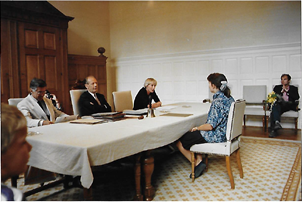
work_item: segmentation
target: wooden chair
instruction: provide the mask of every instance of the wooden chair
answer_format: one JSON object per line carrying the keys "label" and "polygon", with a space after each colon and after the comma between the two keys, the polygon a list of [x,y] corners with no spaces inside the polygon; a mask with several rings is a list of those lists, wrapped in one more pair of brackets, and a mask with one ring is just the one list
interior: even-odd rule
{"label": "wooden chair", "polygon": [[249,116],[258,116],[262,117],[262,120],[263,130],[266,131],[267,125],[267,116],[269,116],[269,112],[265,111],[264,109],[265,101],[267,98],[267,86],[265,85],[251,85],[249,86],[243,86],[243,98],[246,102],[246,106],[244,114],[243,122],[245,127],[246,123],[246,117]]}
{"label": "wooden chair", "polygon": [[116,112],[121,112],[125,110],[132,110],[133,108],[133,103],[132,98],[131,91],[121,91],[119,92],[114,92],[112,93],[113,97],[114,107]]}
{"label": "wooden chair", "polygon": [[80,114],[79,109],[78,103],[79,99],[83,92],[84,94],[84,92],[88,90],[80,89],[78,90],[70,90],[71,102],[73,110],[73,114],[75,115],[79,115]]}
{"label": "wooden chair", "polygon": [[211,143],[197,144],[193,145],[190,149],[192,158],[191,163],[192,161],[192,181],[194,182],[195,178],[194,174],[195,162],[195,153],[206,154],[206,159],[205,157],[206,165],[206,170],[208,167],[208,154],[214,154],[219,155],[226,156],[226,164],[227,170],[230,180],[231,185],[231,189],[234,189],[235,187],[234,181],[231,168],[230,160],[230,156],[234,153],[236,153],[237,159],[237,163],[239,168],[240,174],[240,178],[243,178],[243,171],[240,158],[240,144],[239,146],[240,141],[239,137],[242,133],[242,125],[244,113],[246,102],[242,99],[232,103],[230,110],[228,118],[226,135],[227,139],[227,142],[219,143]]}

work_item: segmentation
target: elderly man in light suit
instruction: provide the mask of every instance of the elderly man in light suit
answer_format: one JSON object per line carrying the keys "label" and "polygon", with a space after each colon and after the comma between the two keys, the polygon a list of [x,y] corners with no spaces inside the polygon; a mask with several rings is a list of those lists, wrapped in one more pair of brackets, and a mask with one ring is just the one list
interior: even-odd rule
{"label": "elderly man in light suit", "polygon": [[44,80],[35,78],[31,80],[30,85],[30,94],[19,103],[18,103],[17,107],[23,114],[26,117],[27,121],[27,126],[29,127],[33,127],[52,124],[54,123],[57,117],[63,117],[68,116],[68,115],[56,109],[53,104],[51,100],[44,97],[46,89],[46,83]]}

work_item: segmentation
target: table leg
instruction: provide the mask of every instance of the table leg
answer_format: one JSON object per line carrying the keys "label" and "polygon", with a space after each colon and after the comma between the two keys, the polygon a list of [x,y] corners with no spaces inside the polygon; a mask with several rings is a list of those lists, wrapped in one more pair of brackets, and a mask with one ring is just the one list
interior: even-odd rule
{"label": "table leg", "polygon": [[143,199],[143,195],[141,193],[141,161],[140,163],[141,157],[141,153],[140,153],[136,155],[136,159],[134,168],[135,174],[135,181],[136,193],[133,200],[138,201],[142,201]]}
{"label": "table leg", "polygon": [[151,180],[152,174],[154,170],[154,158],[151,154],[151,152],[150,150],[146,152],[146,156],[144,160],[144,164],[145,182],[145,198],[148,202],[149,201],[153,200],[155,193],[154,188],[151,183]]}

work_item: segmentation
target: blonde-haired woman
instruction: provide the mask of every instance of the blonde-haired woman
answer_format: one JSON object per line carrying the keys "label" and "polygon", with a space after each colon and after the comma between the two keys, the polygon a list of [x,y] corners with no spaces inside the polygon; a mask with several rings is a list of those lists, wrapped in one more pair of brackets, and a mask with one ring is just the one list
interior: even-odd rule
{"label": "blonde-haired woman", "polygon": [[[155,91],[155,88],[157,84],[157,81],[153,78],[147,78],[144,83],[144,87],[142,87],[138,93],[135,98],[134,105],[134,110],[142,109],[151,107],[154,108],[160,107],[161,105],[162,104]],[[149,103],[152,103],[152,100],[154,100],[154,103],[149,106]]]}

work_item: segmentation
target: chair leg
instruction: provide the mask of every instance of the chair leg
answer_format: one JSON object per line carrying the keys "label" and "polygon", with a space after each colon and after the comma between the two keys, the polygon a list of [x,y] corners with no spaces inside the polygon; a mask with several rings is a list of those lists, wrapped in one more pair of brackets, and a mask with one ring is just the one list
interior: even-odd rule
{"label": "chair leg", "polygon": [[244,128],[246,125],[246,115],[244,115],[243,118]]}
{"label": "chair leg", "polygon": [[234,179],[232,173],[230,161],[230,156],[226,156],[226,164],[227,170],[230,180],[231,185],[231,189],[234,189],[235,188]]}
{"label": "chair leg", "polygon": [[240,151],[240,147],[236,152],[237,163],[240,173],[240,178],[243,178],[243,170],[241,162],[240,153],[239,149]]}
{"label": "chair leg", "polygon": [[295,129],[297,132],[298,127],[297,129],[298,122],[298,118],[294,118],[295,120]]}
{"label": "chair leg", "polygon": [[194,152],[191,152],[191,161],[192,173],[191,174],[192,178],[192,182],[194,182],[195,178],[195,173],[194,175],[195,169],[194,171],[195,167],[195,157]]}
{"label": "chair leg", "polygon": [[262,118],[263,130],[265,133],[266,129],[266,116],[264,116]]}
{"label": "chair leg", "polygon": [[206,171],[207,173],[208,169],[208,154],[205,154],[205,158],[206,168],[205,172]]}

